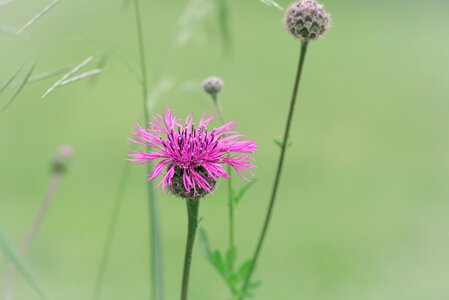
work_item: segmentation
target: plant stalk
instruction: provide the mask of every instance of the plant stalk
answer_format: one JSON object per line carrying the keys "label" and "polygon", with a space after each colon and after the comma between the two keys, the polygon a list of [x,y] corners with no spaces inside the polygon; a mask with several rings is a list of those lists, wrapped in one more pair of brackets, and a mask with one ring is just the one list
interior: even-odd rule
{"label": "plant stalk", "polygon": [[[49,183],[47,190],[32,224],[18,251],[18,257],[24,257],[27,253],[39,230],[46,216],[51,203],[54,197],[55,192],[59,184],[61,176],[61,172],[53,172],[52,176]],[[15,266],[11,266],[11,267],[6,274],[5,278],[4,291],[4,300],[12,300],[14,297],[14,288],[17,271],[17,269]]]}
{"label": "plant stalk", "polygon": [[[154,191],[154,185],[152,181],[148,181],[147,183],[150,225],[150,263],[150,285],[152,288],[152,300],[163,300],[164,298],[163,263],[162,250],[162,244],[160,228],[159,214]],[[139,51],[142,83],[141,81],[144,116],[146,122],[150,122],[150,114],[147,103],[148,97],[148,77],[146,65],[145,50],[139,2],[138,0],[134,0],[135,13],[138,38],[138,45]],[[152,164],[147,162],[147,172],[151,174],[152,168]],[[148,151],[151,149],[148,146]]]}
{"label": "plant stalk", "polygon": [[[227,181],[228,193],[228,200],[229,234],[229,246],[231,250],[235,249],[234,218],[234,207],[232,191],[233,191],[232,186],[231,166],[228,163],[227,168],[227,172],[230,176]],[[223,111],[219,102],[217,95],[213,95],[212,97],[218,113],[220,121],[223,125],[226,123]]]}
{"label": "plant stalk", "polygon": [[249,271],[244,281],[242,288],[243,294],[237,299],[241,300],[244,299],[247,295],[246,291],[251,281],[251,277],[255,269],[267,232],[269,224],[271,219],[279,185],[284,162],[290,131],[298,93],[301,76],[307,51],[308,42],[302,42],[301,47],[300,54],[291,101],[285,128],[281,150],[274,182],[270,199],[263,227],[252,259],[252,263]]}
{"label": "plant stalk", "polygon": [[187,240],[186,243],[184,263],[182,283],[181,294],[181,300],[188,300],[188,295],[189,277],[192,258],[193,248],[194,243],[198,224],[199,200],[194,200],[186,199],[188,222]]}
{"label": "plant stalk", "polygon": [[122,206],[124,193],[127,179],[129,174],[130,168],[130,163],[126,160],[123,170],[121,179],[118,188],[112,212],[107,231],[100,262],[100,267],[97,276],[95,288],[94,293],[94,300],[99,300],[100,299],[102,283],[103,283],[106,269],[110,256],[113,242],[113,238],[115,235],[117,225],[120,211]]}

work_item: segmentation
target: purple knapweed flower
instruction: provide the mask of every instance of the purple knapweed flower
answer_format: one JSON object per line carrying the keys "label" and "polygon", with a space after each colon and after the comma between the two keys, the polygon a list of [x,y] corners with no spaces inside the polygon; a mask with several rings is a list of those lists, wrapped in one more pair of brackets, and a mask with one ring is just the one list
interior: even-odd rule
{"label": "purple knapweed flower", "polygon": [[144,164],[154,160],[159,160],[149,175],[148,180],[154,180],[161,172],[166,171],[160,183],[163,191],[167,189],[175,195],[187,199],[198,199],[210,193],[215,187],[219,177],[230,178],[223,165],[228,164],[243,178],[247,180],[243,173],[253,174],[249,170],[254,167],[251,156],[258,146],[254,141],[244,140],[242,135],[231,130],[236,126],[235,122],[230,122],[209,131],[206,128],[213,119],[213,116],[201,118],[197,127],[193,122],[193,118],[190,113],[183,123],[175,117],[170,110],[166,110],[165,117],[160,115],[153,118],[153,122],[148,123],[148,128],[143,128],[137,124],[131,142],[149,147],[148,151],[134,151],[129,156],[129,161],[138,164]]}

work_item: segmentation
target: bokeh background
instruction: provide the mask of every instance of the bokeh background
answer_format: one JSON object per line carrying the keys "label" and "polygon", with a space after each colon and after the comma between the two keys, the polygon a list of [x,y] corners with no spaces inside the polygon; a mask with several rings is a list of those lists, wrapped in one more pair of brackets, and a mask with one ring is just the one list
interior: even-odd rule
{"label": "bokeh background", "polygon": [[[449,300],[449,120],[449,2],[445,0],[417,1],[348,1],[323,1],[333,16],[334,26],[326,37],[310,45],[291,137],[293,144],[289,149],[276,210],[255,278],[263,281],[253,299],[370,300]],[[141,89],[130,69],[138,72],[135,22],[132,6],[124,10],[122,1],[100,0],[64,0],[25,32],[22,39],[0,33],[0,81],[4,82],[21,64],[28,66],[39,56],[36,73],[79,62],[105,48],[112,52],[104,71],[95,82],[81,81],[56,90],[43,100],[41,96],[60,76],[28,85],[14,102],[0,114],[0,230],[14,247],[19,245],[35,214],[50,178],[49,160],[60,143],[72,144],[77,154],[63,179],[44,224],[25,261],[51,298],[68,300],[91,299],[108,222],[129,147],[127,139],[134,124],[142,120]],[[213,104],[200,88],[201,79],[212,74],[221,75],[227,83],[221,99],[227,117],[239,121],[239,131],[258,141],[256,183],[237,208],[237,237],[240,260],[252,254],[267,205],[279,150],[272,140],[282,134],[300,45],[281,28],[282,12],[256,0],[228,1],[231,47],[226,48],[219,28],[217,4],[212,0],[203,1],[191,11],[197,22],[179,22],[188,1],[141,1],[150,79],[150,91],[157,100],[152,109],[159,113],[169,106],[177,114],[213,112]],[[132,166],[102,295],[103,299],[149,299],[148,221],[144,166]],[[167,299],[178,299],[186,229],[185,205],[179,200],[158,191],[162,222]],[[227,244],[227,219],[226,190],[224,185],[202,202],[202,223],[214,247],[224,248]],[[191,281],[191,299],[230,299],[226,287],[196,246]],[[16,0],[0,8],[0,24],[18,28],[44,7],[49,1]],[[38,299],[27,283],[20,276],[16,288],[16,299]],[[5,274],[9,261],[0,254],[0,275]],[[288,1],[279,2],[284,8]]]}

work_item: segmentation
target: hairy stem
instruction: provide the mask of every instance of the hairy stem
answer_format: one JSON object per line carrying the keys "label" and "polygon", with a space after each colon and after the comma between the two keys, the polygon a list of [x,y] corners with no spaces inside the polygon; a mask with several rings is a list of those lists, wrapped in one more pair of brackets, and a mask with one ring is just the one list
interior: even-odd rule
{"label": "hairy stem", "polygon": [[198,224],[199,200],[194,200],[186,199],[188,223],[187,237],[184,262],[182,283],[181,294],[181,300],[188,300],[188,295],[189,277],[192,258],[193,248],[194,243]]}
{"label": "hairy stem", "polygon": [[[61,175],[59,172],[54,172],[50,180],[47,190],[32,224],[18,251],[18,256],[21,257],[25,256],[30,248],[32,243],[36,236],[46,216],[51,203],[54,197],[55,192],[59,183]],[[14,297],[14,287],[17,270],[16,266],[12,266],[6,274],[4,286],[4,300],[12,300]]]}
{"label": "hairy stem", "polygon": [[[150,286],[152,289],[152,300],[163,300],[164,298],[163,266],[162,247],[162,243],[160,230],[158,209],[154,191],[154,186],[152,181],[148,181],[147,185],[148,193],[149,212],[150,222],[150,259],[150,267],[151,273]],[[148,97],[148,78],[146,65],[145,50],[139,2],[138,0],[134,0],[135,13],[138,39],[138,44],[140,60],[142,84],[142,92],[144,116],[146,122],[150,122],[150,114],[147,103]],[[148,163],[146,168],[149,174],[152,170],[152,164]],[[147,151],[150,151],[149,147]]]}
{"label": "hairy stem", "polygon": [[241,300],[247,296],[246,291],[251,281],[251,277],[254,271],[263,245],[267,232],[269,224],[271,219],[279,185],[284,162],[292,120],[298,93],[299,85],[303,68],[307,50],[308,42],[303,42],[301,45],[300,55],[296,75],[292,96],[285,128],[281,150],[274,182],[268,208],[262,230],[252,259],[252,263],[249,271],[244,281],[242,288],[243,294],[238,298]]}

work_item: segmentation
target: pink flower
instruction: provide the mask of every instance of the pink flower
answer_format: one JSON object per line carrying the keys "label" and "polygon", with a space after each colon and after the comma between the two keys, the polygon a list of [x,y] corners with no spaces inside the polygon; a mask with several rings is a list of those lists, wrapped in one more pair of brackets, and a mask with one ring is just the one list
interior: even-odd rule
{"label": "pink flower", "polygon": [[150,147],[148,151],[136,151],[129,155],[129,161],[138,164],[144,164],[154,160],[159,160],[149,175],[149,180],[155,179],[162,171],[166,171],[160,183],[162,190],[168,189],[177,196],[188,199],[197,199],[204,196],[212,191],[220,177],[229,178],[229,174],[225,170],[224,165],[228,164],[243,178],[247,180],[243,173],[253,174],[249,170],[255,167],[249,154],[253,154],[258,145],[253,141],[243,140],[242,135],[231,130],[235,127],[235,122],[229,122],[208,132],[206,128],[213,119],[213,116],[201,118],[197,127],[193,122],[193,118],[190,113],[183,123],[175,117],[170,110],[166,110],[165,116],[158,116],[153,118],[153,122],[148,123],[148,128],[143,128],[137,124],[131,141],[137,144]]}

